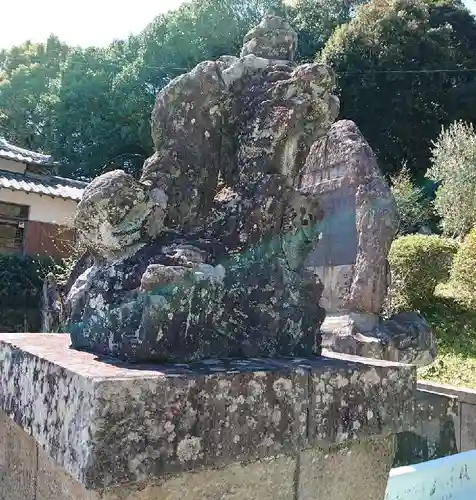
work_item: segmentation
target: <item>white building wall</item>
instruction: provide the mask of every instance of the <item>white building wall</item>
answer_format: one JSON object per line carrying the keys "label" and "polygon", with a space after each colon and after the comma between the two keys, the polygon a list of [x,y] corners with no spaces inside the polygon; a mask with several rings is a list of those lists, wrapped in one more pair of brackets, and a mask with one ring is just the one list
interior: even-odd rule
{"label": "white building wall", "polygon": [[76,201],[36,194],[0,188],[0,201],[8,203],[13,203],[22,205],[26,205],[30,207],[29,220],[62,225],[72,227],[73,219],[76,211],[77,203]]}
{"label": "white building wall", "polygon": [[26,168],[26,164],[15,161],[9,160],[2,158],[0,158],[0,170],[8,171],[10,172],[23,174],[25,172]]}

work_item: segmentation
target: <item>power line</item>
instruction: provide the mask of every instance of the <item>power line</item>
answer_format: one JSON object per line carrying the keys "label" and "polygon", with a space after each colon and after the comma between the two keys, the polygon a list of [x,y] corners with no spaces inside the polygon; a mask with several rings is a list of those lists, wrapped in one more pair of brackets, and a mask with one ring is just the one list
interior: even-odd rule
{"label": "power line", "polygon": [[[412,69],[404,70],[396,69],[380,70],[358,71],[349,70],[339,71],[337,75],[348,75],[387,74],[420,74],[443,73],[472,73],[476,72],[476,68],[436,68],[432,69]],[[192,68],[174,67],[166,65],[157,66],[153,65],[136,63],[137,60],[124,64],[102,61],[92,65],[86,61],[72,60],[59,61],[60,70],[67,69],[68,66],[73,65],[91,67],[91,69],[97,69],[101,67],[115,67],[120,69],[124,69],[128,66],[137,64],[138,67],[143,68],[160,71],[160,70],[179,71],[188,72]],[[43,59],[24,61],[33,64],[40,64],[49,59],[53,61],[57,58],[46,56]],[[5,62],[7,63],[13,60],[22,58],[20,56],[16,56],[11,58],[6,58]]]}
{"label": "power line", "polygon": [[361,71],[350,71],[338,72],[338,76],[340,74],[350,75],[355,74],[407,74],[433,73],[451,73],[472,72],[476,72],[476,68],[460,68],[448,69],[440,68],[438,69],[432,69],[410,70],[383,70]]}
{"label": "power line", "polygon": [[[7,57],[4,62],[0,62],[0,66],[6,64],[10,63],[13,61],[21,59],[21,63],[16,67],[25,66],[28,64],[36,64],[40,65],[43,63],[50,61],[57,62],[60,70],[66,69],[70,66],[73,65],[90,67],[92,69],[97,69],[103,67],[113,67],[123,69],[131,65],[135,65],[137,60],[130,61],[129,63],[122,64],[104,61],[99,61],[92,64],[86,61],[76,60],[69,60],[57,61],[57,58],[52,57],[48,58],[48,57],[33,59],[27,59],[25,62],[21,56],[11,57]],[[185,68],[171,67],[166,65],[158,66],[138,64],[139,67],[157,70],[187,71],[191,68]]]}

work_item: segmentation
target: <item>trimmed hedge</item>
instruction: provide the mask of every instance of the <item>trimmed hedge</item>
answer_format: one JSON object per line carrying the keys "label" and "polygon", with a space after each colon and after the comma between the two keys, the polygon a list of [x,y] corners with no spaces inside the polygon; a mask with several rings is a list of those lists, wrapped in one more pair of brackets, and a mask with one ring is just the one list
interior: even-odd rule
{"label": "trimmed hedge", "polygon": [[453,240],[444,238],[434,235],[413,234],[397,238],[392,244],[389,254],[389,262],[391,270],[391,287],[389,295],[389,307],[392,312],[406,310],[419,310],[431,304],[433,298],[436,285],[449,279],[453,259],[458,249],[458,243]]}
{"label": "trimmed hedge", "polygon": [[470,231],[461,244],[459,249],[455,257],[451,274],[451,284],[461,299],[469,304],[476,305],[476,227]]}

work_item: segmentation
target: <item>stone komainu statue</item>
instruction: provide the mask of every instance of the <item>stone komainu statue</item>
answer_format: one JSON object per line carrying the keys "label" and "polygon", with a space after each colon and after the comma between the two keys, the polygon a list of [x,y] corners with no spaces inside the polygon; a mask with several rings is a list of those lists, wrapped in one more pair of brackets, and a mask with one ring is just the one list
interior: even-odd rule
{"label": "stone komainu statue", "polygon": [[320,327],[326,314],[319,304],[322,287],[318,278],[304,265],[308,254],[317,245],[319,220],[323,217],[316,197],[299,189],[303,164],[315,139],[325,135],[338,113],[338,99],[332,95],[334,76],[328,67],[317,64],[295,65],[293,61],[297,40],[296,34],[284,19],[270,14],[247,35],[240,57],[225,56],[215,61],[206,61],[174,80],[158,93],[152,116],[152,132],[156,152],[145,162],[141,179],[137,181],[123,171],[113,171],[96,178],[86,189],[74,219],[80,240],[94,256],[94,262],[72,284],[66,300],[67,320],[73,347],[135,361],[167,361],[184,362],[211,357],[301,356],[321,353]]}
{"label": "stone komainu statue", "polygon": [[[170,82],[157,96],[151,121],[155,152],[145,163],[139,182],[119,169],[96,178],[87,188],[74,218],[79,237],[93,259],[89,266],[77,267],[67,289],[64,326],[70,330],[73,347],[128,360],[186,362],[210,357],[307,356],[321,353],[321,329],[326,311],[319,305],[330,262],[308,263],[309,254],[324,243],[318,241],[325,209],[329,208],[324,191],[336,191],[338,200],[349,199],[349,192],[335,189],[349,186],[351,204],[361,199],[348,233],[361,250],[345,264],[352,284],[347,301],[361,310],[369,304],[373,315],[386,286],[386,257],[394,232],[394,213],[386,184],[372,169],[360,178],[365,169],[355,163],[353,177],[342,165],[340,170],[321,168],[320,181],[311,183],[315,148],[333,137],[331,127],[338,114],[339,101],[332,93],[335,78],[331,69],[321,64],[294,64],[297,35],[285,20],[271,13],[246,35],[240,57],[224,56],[215,61],[206,61]],[[377,193],[387,201],[383,210],[375,212],[360,209]],[[375,279],[371,282],[365,266],[373,266]],[[370,224],[377,231],[359,234]],[[323,190],[318,182],[332,180]],[[331,173],[339,180],[322,178]]]}

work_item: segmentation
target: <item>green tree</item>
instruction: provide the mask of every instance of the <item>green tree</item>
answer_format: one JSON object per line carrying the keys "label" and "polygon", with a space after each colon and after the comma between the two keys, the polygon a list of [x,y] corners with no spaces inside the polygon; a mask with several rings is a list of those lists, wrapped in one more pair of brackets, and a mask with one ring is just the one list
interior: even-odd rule
{"label": "green tree", "polygon": [[138,174],[144,161],[152,152],[152,143],[150,135],[150,115],[157,92],[172,79],[188,70],[203,60],[216,58],[225,53],[237,53],[244,35],[249,28],[269,7],[281,3],[276,0],[251,0],[239,2],[235,0],[197,0],[185,4],[177,10],[158,16],[140,35],[121,42],[116,42],[105,49],[72,50],[62,65],[61,78],[55,110],[55,130],[53,143],[49,146],[55,157],[70,165],[69,174],[79,177],[93,177],[108,169],[122,168]]}
{"label": "green tree", "polygon": [[183,5],[178,9],[159,16],[149,24],[139,36],[114,44],[103,50],[93,49],[73,51],[64,63],[56,112],[56,134],[52,153],[71,165],[71,175],[92,177],[112,168],[122,168],[138,174],[144,161],[152,152],[152,143],[150,135],[150,115],[157,92],[175,77],[187,71],[203,60],[215,59],[224,54],[238,54],[243,37],[251,25],[257,22],[267,9],[280,4],[281,0],[197,0]]}
{"label": "green tree", "polygon": [[131,160],[136,154],[141,155],[141,163],[149,152],[142,145],[137,133],[140,128],[140,123],[133,123],[136,117],[128,114],[127,95],[123,94],[123,99],[118,98],[115,86],[116,79],[122,70],[121,54],[114,53],[110,48],[104,49],[73,50],[63,65],[57,103],[55,107],[55,129],[52,146],[52,152],[57,159],[68,165],[68,173],[77,177],[93,177],[110,168],[119,167],[134,170],[135,164],[131,166]]}
{"label": "green tree", "polygon": [[434,299],[434,292],[437,285],[446,282],[449,278],[454,256],[458,249],[458,244],[453,240],[435,235],[412,234],[399,237],[393,241],[388,258],[391,271],[391,286],[389,292],[389,301],[388,308],[390,312],[420,309],[428,307]]}
{"label": "green tree", "polygon": [[432,163],[427,173],[428,177],[439,184],[436,194],[435,207],[441,218],[442,229],[445,234],[457,237],[464,237],[476,223],[476,133],[472,124],[466,124],[459,121],[442,130],[437,141],[432,150]]}
{"label": "green tree", "polygon": [[284,5],[282,0],[195,0],[183,4],[180,8],[157,17],[139,34],[101,49],[68,47],[52,37],[44,44],[26,44],[0,52],[0,134],[21,146],[49,153],[66,165],[62,174],[89,179],[111,168],[123,168],[133,173],[139,173],[144,160],[152,153],[152,142],[150,136],[150,115],[157,92],[172,79],[190,69],[201,61],[215,59],[224,54],[238,55],[244,35],[271,8],[285,11],[292,23],[301,32],[298,59],[305,60],[314,56],[334,27],[348,20],[354,0],[349,3],[333,0],[298,0],[294,5]]}
{"label": "green tree", "polygon": [[402,235],[414,233],[425,227],[431,226],[434,218],[433,209],[431,202],[425,195],[423,189],[415,185],[412,181],[410,173],[405,165],[400,172],[392,178],[392,185],[391,189],[396,203],[399,219],[398,234]]}
{"label": "green tree", "polygon": [[455,257],[451,271],[451,285],[457,294],[458,298],[472,307],[476,306],[476,228],[472,228],[465,237],[461,244]]}
{"label": "green tree", "polygon": [[4,50],[0,51],[0,134],[13,142],[34,150],[49,152],[54,125],[53,120],[58,90],[60,83],[60,66],[67,56],[69,48],[55,37],[51,35],[45,44],[33,44],[29,42],[14,47],[8,51]]}
{"label": "green tree", "polygon": [[406,162],[414,177],[422,178],[428,165],[431,145],[438,135],[442,123],[448,124],[464,115],[469,120],[476,120],[476,104],[468,105],[468,96],[475,80],[475,72],[465,70],[476,67],[476,21],[459,0],[373,0],[357,9],[355,17],[347,24],[336,29],[320,55],[320,59],[334,67],[337,73],[341,100],[341,116],[356,121],[376,152],[385,171],[391,174],[395,173],[395,167]]}
{"label": "green tree", "polygon": [[301,61],[309,61],[313,59],[318,52],[322,50],[325,44],[330,37],[335,28],[350,21],[354,14],[357,7],[368,0],[296,0],[288,2],[287,7],[287,14],[294,28],[298,31],[299,37],[299,41],[297,55],[297,59]]}

